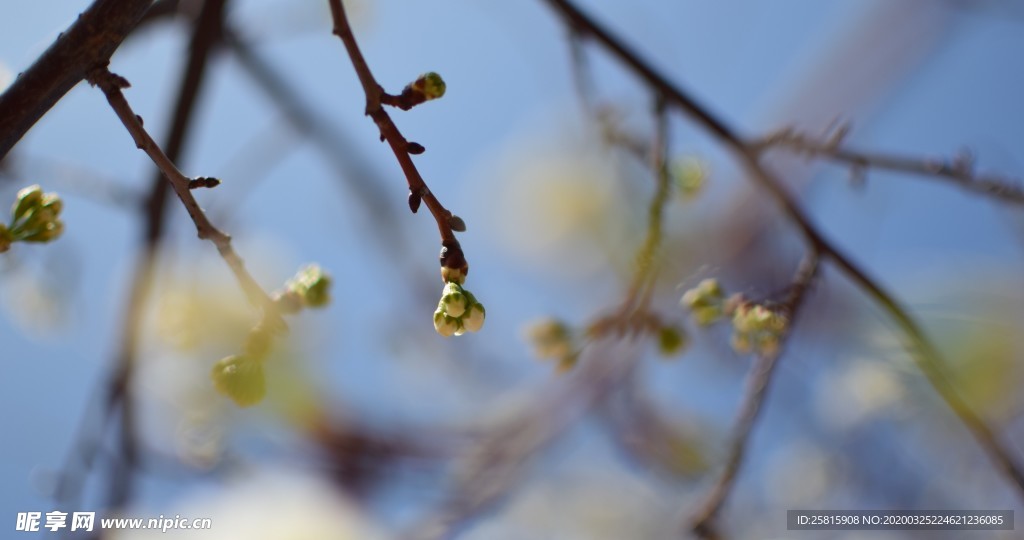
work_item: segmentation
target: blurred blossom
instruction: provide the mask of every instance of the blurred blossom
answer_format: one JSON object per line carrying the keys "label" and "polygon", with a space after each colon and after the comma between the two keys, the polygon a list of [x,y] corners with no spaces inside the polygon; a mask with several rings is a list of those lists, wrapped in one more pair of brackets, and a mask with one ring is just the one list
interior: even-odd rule
{"label": "blurred blossom", "polygon": [[[184,518],[211,518],[212,529],[200,531],[169,529],[165,534],[159,530],[112,530],[109,536],[112,540],[140,540],[157,539],[168,540],[200,538],[210,540],[273,540],[290,539],[373,540],[384,538],[358,507],[329,484],[321,480],[289,471],[261,472],[249,478],[226,482],[223,487],[211,493],[198,493],[184,501],[177,510],[160,513],[166,516],[180,515]],[[145,509],[132,509],[122,514],[126,517],[157,517]]]}
{"label": "blurred blossom", "polygon": [[817,411],[823,425],[839,430],[851,429],[880,415],[885,414],[904,398],[905,388],[892,368],[874,360],[863,358],[855,358],[845,367],[824,376],[818,387],[817,402]]}
{"label": "blurred blossom", "polygon": [[552,276],[568,276],[592,273],[607,267],[609,254],[613,254],[617,262],[630,260],[632,251],[616,252],[619,244],[614,236],[627,226],[625,210],[621,196],[617,191],[617,165],[610,157],[585,148],[554,144],[554,148],[512,148],[496,167],[495,192],[484,196],[496,206],[490,214],[499,239],[519,264],[532,267]]}
{"label": "blurred blossom", "polygon": [[180,280],[176,278],[168,278],[161,284],[156,302],[156,335],[166,344],[186,353],[214,348],[230,350],[239,346],[256,321],[257,314],[237,291],[237,284],[228,281],[229,275],[223,280],[212,282],[208,279]]}

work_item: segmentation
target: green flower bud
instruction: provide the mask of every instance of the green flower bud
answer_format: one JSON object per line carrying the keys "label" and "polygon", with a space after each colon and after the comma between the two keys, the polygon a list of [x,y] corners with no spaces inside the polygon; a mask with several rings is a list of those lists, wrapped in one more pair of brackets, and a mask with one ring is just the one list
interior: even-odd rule
{"label": "green flower bud", "polygon": [[659,329],[657,336],[659,352],[664,356],[672,356],[682,351],[686,343],[685,335],[681,329],[676,327],[666,326]]}
{"label": "green flower bud", "polygon": [[216,363],[211,371],[211,377],[217,391],[233,400],[239,407],[247,407],[255,404],[262,400],[266,392],[265,378],[261,362],[240,355],[234,355],[225,358]]}
{"label": "green flower bud", "polygon": [[65,228],[62,221],[51,221],[34,230],[32,233],[22,237],[21,240],[26,242],[43,243],[54,240],[60,236]]}
{"label": "green flower bud", "polygon": [[41,200],[41,207],[48,209],[55,215],[59,215],[63,208],[63,203],[59,196],[55,193],[45,193]]}
{"label": "green flower bud", "polygon": [[479,303],[474,303],[468,311],[466,315],[463,316],[462,322],[465,329],[471,332],[476,332],[481,329],[485,321],[486,313],[484,306]]}
{"label": "green flower bud", "polygon": [[418,77],[412,84],[412,89],[422,94],[425,100],[432,100],[442,97],[446,91],[446,84],[441,76],[434,72],[428,72]]}
{"label": "green flower bud", "polygon": [[736,308],[733,318],[734,335],[733,340],[733,346],[738,352],[745,353],[753,351],[765,355],[774,355],[778,353],[782,338],[786,331],[789,322],[785,316],[762,305],[743,304]]}
{"label": "green flower bud", "polygon": [[442,295],[440,307],[442,307],[446,314],[452,317],[461,317],[466,311],[469,306],[467,296],[460,285],[456,283],[450,282],[445,285]]}
{"label": "green flower bud", "polygon": [[22,189],[18,192],[16,200],[12,208],[12,214],[13,218],[12,223],[16,223],[24,217],[28,213],[38,207],[43,197],[42,188],[38,185],[33,185]]}
{"label": "green flower bud", "polygon": [[695,320],[699,325],[706,326],[715,322],[723,315],[724,307],[724,294],[717,280],[709,278],[701,281],[697,286],[685,292],[681,300],[681,304],[690,309]]}
{"label": "green flower bud", "polygon": [[331,277],[327,274],[316,264],[310,264],[303,268],[291,279],[286,284],[287,291],[297,295],[301,299],[304,306],[312,308],[318,308],[326,306],[330,300]]}
{"label": "green flower bud", "polygon": [[19,190],[18,198],[12,209],[13,218],[10,232],[12,240],[19,240],[29,242],[48,242],[59,237],[63,231],[63,223],[58,219],[63,207],[62,201],[56,193],[43,194],[39,186],[35,185]]}
{"label": "green flower bud", "polygon": [[441,335],[445,337],[450,337],[457,334],[461,326],[456,318],[446,315],[440,307],[434,314],[434,318],[433,318],[435,330]]}

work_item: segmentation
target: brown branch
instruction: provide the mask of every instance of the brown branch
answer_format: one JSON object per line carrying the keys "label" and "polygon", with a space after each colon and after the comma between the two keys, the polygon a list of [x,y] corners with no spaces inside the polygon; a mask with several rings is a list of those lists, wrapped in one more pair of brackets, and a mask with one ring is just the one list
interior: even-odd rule
{"label": "brown branch", "polygon": [[698,508],[689,527],[699,536],[706,538],[717,537],[713,525],[714,520],[729,494],[740,471],[751,434],[767,396],[768,389],[781,352],[792,331],[797,313],[803,304],[808,290],[819,269],[819,255],[812,251],[800,264],[790,286],[788,296],[778,309],[788,320],[785,334],[781,336],[779,350],[774,354],[757,354],[747,376],[746,388],[737,414],[724,468]]}
{"label": "brown branch", "polygon": [[275,326],[282,329],[286,326],[277,311],[271,298],[258,284],[246,269],[242,260],[233,249],[230,236],[216,228],[209,220],[191,193],[190,185],[191,179],[182,174],[145,130],[140,119],[130,107],[121,90],[129,86],[126,80],[104,68],[95,72],[89,76],[89,82],[102,90],[111,106],[133,138],[138,148],[147,153],[163,174],[180,200],[194,222],[199,238],[208,240],[216,246],[221,256],[229,266],[252,303],[263,308],[265,317]]}
{"label": "brown branch", "polygon": [[441,204],[428,187],[412,160],[411,155],[422,151],[422,147],[406,140],[382,106],[383,98],[386,94],[374,77],[360,50],[349,23],[341,0],[329,0],[334,24],[333,33],[339,37],[343,43],[364,91],[366,99],[365,114],[373,120],[379,128],[382,140],[387,141],[406,177],[410,193],[410,204],[414,212],[420,199],[425,203],[436,221],[442,243],[447,251],[443,251],[442,265],[451,268],[460,269],[465,266],[465,259],[452,226],[452,213]]}
{"label": "brown branch", "polygon": [[821,233],[779,179],[770,173],[759,161],[760,154],[721,120],[714,116],[687,93],[653,68],[595,21],[583,13],[570,0],[546,0],[566,21],[573,31],[596,41],[624,63],[653,89],[665,97],[666,101],[691,117],[723,143],[748,170],[751,179],[771,196],[783,211],[787,219],[798,228],[811,248],[833,263],[871,299],[893,319],[910,341],[909,350],[916,363],[936,391],[969,430],[983,449],[1024,497],[1024,469],[984,420],[967,405],[959,395],[946,374],[942,357],[921,328],[903,305]]}
{"label": "brown branch", "polygon": [[153,0],[97,0],[26,70],[0,96],[0,161],[4,158],[26,132],[70,90],[87,76],[90,71],[107,64],[113,53],[145,14]]}
{"label": "brown branch", "polygon": [[816,140],[790,130],[783,130],[749,144],[759,153],[774,148],[781,148],[846,165],[857,173],[867,169],[879,169],[923,176],[945,181],[968,191],[984,195],[1005,203],[1024,205],[1024,188],[1018,180],[998,175],[977,173],[969,153],[952,160],[924,159],[885,153],[857,151],[842,147],[840,138],[829,138],[825,140]]}

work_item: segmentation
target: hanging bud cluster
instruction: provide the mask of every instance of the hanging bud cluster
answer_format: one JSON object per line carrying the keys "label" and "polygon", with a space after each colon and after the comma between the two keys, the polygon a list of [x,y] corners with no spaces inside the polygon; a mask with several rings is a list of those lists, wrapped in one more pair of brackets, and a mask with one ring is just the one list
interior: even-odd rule
{"label": "hanging bud cluster", "polygon": [[477,300],[473,294],[462,286],[468,273],[469,266],[457,241],[449,240],[443,242],[440,257],[442,279],[445,283],[441,298],[433,317],[435,330],[444,337],[459,336],[467,331],[476,332],[482,328],[486,315],[485,307]]}
{"label": "hanging bud cluster", "polygon": [[726,300],[722,289],[717,280],[709,278],[701,281],[696,287],[686,291],[683,296],[681,302],[684,306],[690,309],[695,321],[702,326],[707,326],[716,322],[725,315]]}
{"label": "hanging bud cluster", "polygon": [[[211,370],[211,378],[217,391],[233,400],[239,407],[247,407],[259,403],[266,394],[266,383],[263,364],[269,353],[274,335],[278,331],[262,323],[251,330],[243,347],[242,353],[229,356],[217,362]],[[284,289],[273,295],[274,305],[279,312],[285,314],[295,314],[306,308],[321,308],[329,304],[331,279],[318,265],[312,264],[303,268],[294,276],[286,282]]]}
{"label": "hanging bud cluster", "polygon": [[778,353],[781,341],[788,327],[788,321],[785,316],[762,305],[756,304],[744,304],[736,308],[732,321],[733,329],[732,346],[737,352],[744,353],[754,352],[766,356],[773,356]]}
{"label": "hanging bud cluster", "polygon": [[462,335],[465,331],[476,332],[482,328],[486,315],[485,307],[476,300],[475,296],[458,283],[451,281],[446,284],[433,318],[435,330],[443,336]]}
{"label": "hanging bud cluster", "polygon": [[20,241],[38,243],[49,242],[59,237],[63,231],[64,223],[59,219],[63,206],[62,199],[55,193],[44,193],[39,185],[33,185],[19,191],[11,212],[11,222],[7,225],[0,223],[0,252],[7,251],[12,243]]}

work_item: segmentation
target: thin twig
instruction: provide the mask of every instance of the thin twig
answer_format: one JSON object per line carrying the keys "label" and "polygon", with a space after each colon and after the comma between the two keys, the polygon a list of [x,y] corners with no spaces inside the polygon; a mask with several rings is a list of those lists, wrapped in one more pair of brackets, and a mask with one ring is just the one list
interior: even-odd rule
{"label": "thin twig", "polygon": [[846,165],[857,173],[867,169],[879,169],[928,177],[945,181],[971,192],[978,193],[1006,203],[1024,205],[1024,188],[1018,180],[998,175],[979,174],[975,170],[973,160],[968,153],[951,160],[923,159],[886,153],[858,151],[843,147],[838,139],[817,140],[789,130],[783,130],[749,144],[753,148],[760,152],[775,148],[781,148]]}
{"label": "thin twig", "polygon": [[412,143],[406,140],[382,106],[383,99],[386,95],[390,101],[398,98],[386,94],[375,78],[360,50],[349,23],[341,0],[329,0],[334,26],[333,31],[342,41],[365,93],[366,101],[365,114],[371,117],[379,128],[382,140],[386,140],[391,148],[406,177],[411,196],[422,200],[426,205],[435,219],[443,245],[447,248],[447,255],[453,259],[449,262],[441,261],[447,266],[458,268],[464,264],[464,257],[451,225],[452,213],[444,207],[429,189],[412,160],[410,150]]}
{"label": "thin twig", "polygon": [[980,445],[1024,497],[1024,471],[1016,459],[983,419],[968,406],[959,395],[946,374],[942,357],[918,324],[902,304],[821,233],[782,183],[761,164],[759,152],[742,139],[733,129],[647,63],[599,24],[583,13],[570,0],[545,0],[560,14],[575,31],[598,42],[632,70],[654,90],[661,93],[667,101],[691,117],[730,149],[749,172],[750,178],[771,196],[783,211],[788,220],[798,228],[811,248],[833,263],[870,298],[894,320],[910,341],[908,349],[920,369],[941,397],[970,431]]}
{"label": "thin twig", "polygon": [[780,349],[773,354],[757,354],[749,371],[744,394],[737,414],[724,468],[698,508],[691,521],[690,528],[698,535],[705,538],[716,537],[713,521],[729,494],[742,465],[751,433],[767,396],[767,392],[781,352],[792,331],[797,313],[804,302],[808,290],[819,269],[819,255],[812,251],[799,265],[786,298],[778,310],[788,321],[785,333],[780,338]]}
{"label": "thin twig", "polygon": [[165,154],[143,127],[140,119],[130,107],[121,90],[129,86],[126,80],[104,68],[95,72],[89,77],[89,81],[102,90],[111,106],[133,138],[138,148],[147,153],[164,175],[194,222],[199,238],[211,241],[232,271],[252,303],[263,308],[265,317],[278,328],[283,329],[287,326],[277,312],[273,301],[249,273],[242,260],[233,249],[230,236],[216,228],[209,220],[192,194],[190,186],[191,179],[185,176]]}

